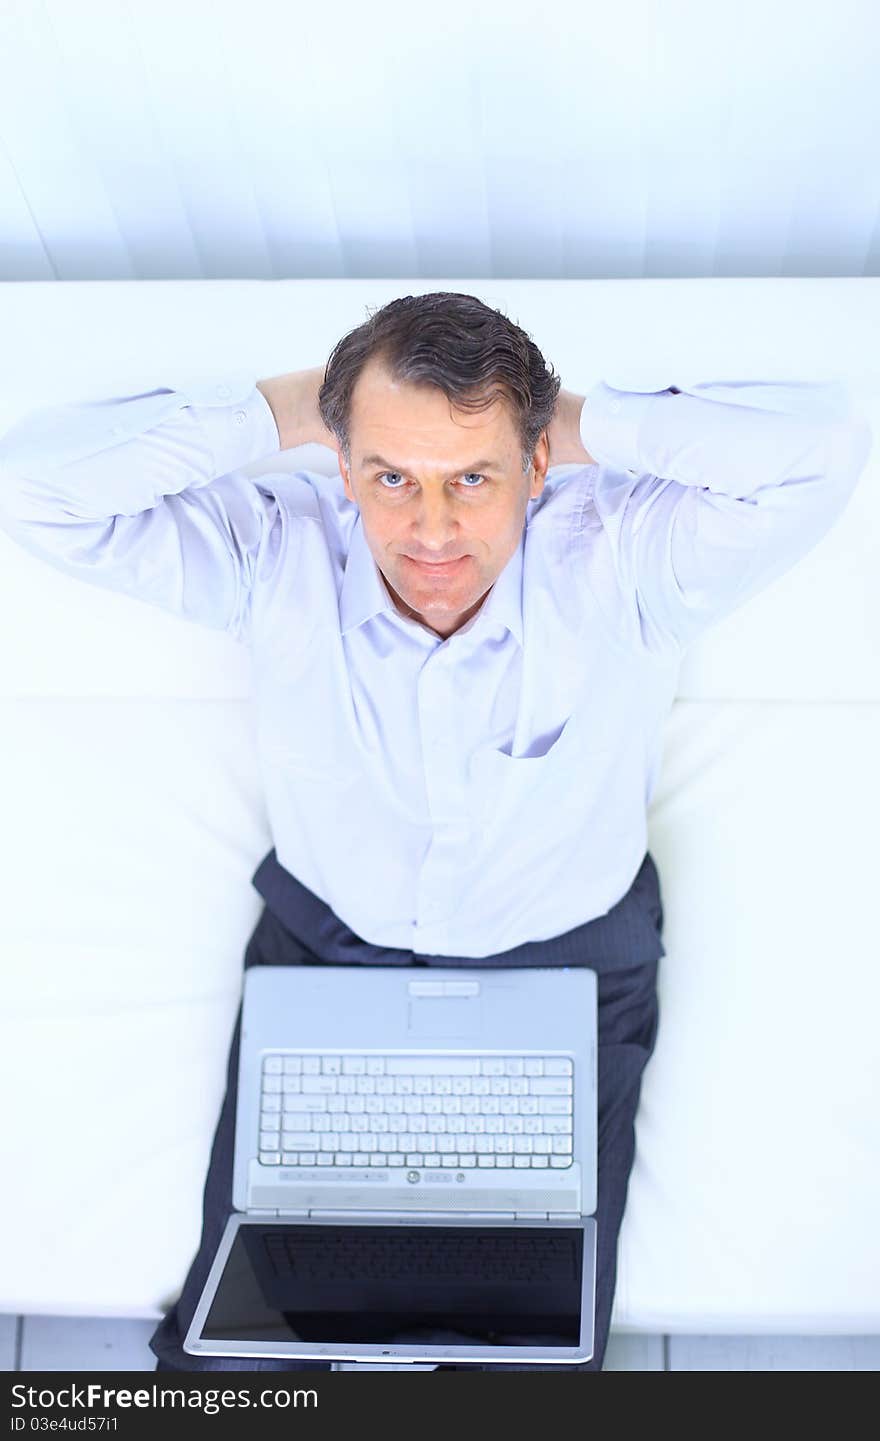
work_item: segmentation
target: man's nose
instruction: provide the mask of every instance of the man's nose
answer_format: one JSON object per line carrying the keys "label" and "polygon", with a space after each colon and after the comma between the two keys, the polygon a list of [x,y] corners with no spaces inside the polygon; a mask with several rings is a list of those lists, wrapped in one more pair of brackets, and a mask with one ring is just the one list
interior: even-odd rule
{"label": "man's nose", "polygon": [[439,552],[448,547],[454,540],[457,529],[454,501],[444,493],[432,494],[426,490],[422,492],[416,524],[415,534],[421,546],[427,550]]}

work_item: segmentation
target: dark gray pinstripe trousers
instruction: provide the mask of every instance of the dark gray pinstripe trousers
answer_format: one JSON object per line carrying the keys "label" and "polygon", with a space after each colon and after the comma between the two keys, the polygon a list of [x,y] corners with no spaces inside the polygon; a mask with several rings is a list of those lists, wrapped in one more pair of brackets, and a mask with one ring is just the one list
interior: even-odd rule
{"label": "dark gray pinstripe trousers", "polygon": [[[605,1352],[617,1272],[617,1246],[635,1148],[634,1122],[640,1096],[642,1072],[654,1049],[659,1017],[656,984],[658,963],[666,954],[662,941],[663,912],[658,872],[648,851],[626,895],[606,914],[557,937],[541,942],[530,942],[488,958],[424,956],[406,950],[377,947],[356,936],[332,911],[279,864],[273,847],[257,869],[252,882],[266,903],[246,950],[244,965],[353,964],[488,967],[578,965],[596,969],[598,986],[598,1166],[596,1347],[592,1360],[581,1365],[488,1365],[463,1368],[496,1371],[524,1370],[601,1371]],[[200,1244],[178,1299],[159,1324],[148,1343],[158,1359],[157,1370],[287,1371],[330,1368],[328,1363],[279,1359],[189,1356],[181,1347],[231,1211],[235,1107],[241,1012],[239,1008],[229,1052],[227,1087],[213,1143],[203,1199],[203,1226]]]}

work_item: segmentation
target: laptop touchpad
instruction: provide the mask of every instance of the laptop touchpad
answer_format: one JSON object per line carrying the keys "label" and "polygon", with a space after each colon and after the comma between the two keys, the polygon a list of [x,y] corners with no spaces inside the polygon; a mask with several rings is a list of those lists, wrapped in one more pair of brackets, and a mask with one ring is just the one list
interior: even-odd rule
{"label": "laptop touchpad", "polygon": [[480,1029],[481,1021],[480,996],[468,997],[436,996],[428,997],[410,997],[408,1011],[410,1032],[422,1036],[460,1036],[471,1035]]}

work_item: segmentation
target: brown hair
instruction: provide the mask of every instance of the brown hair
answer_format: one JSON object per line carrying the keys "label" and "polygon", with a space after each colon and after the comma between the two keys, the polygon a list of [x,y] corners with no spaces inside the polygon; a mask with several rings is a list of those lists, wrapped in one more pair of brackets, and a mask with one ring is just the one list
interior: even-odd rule
{"label": "brown hair", "polygon": [[374,312],[370,318],[340,339],[329,356],[318,398],[321,419],[340,444],[347,466],[351,467],[350,418],[352,393],[360,372],[370,358],[382,361],[396,381],[438,386],[459,409],[479,412],[501,397],[512,407],[521,445],[523,471],[531,465],[536,443],[552,419],[561,381],[527,333],[498,311],[468,293],[436,292],[397,298]]}

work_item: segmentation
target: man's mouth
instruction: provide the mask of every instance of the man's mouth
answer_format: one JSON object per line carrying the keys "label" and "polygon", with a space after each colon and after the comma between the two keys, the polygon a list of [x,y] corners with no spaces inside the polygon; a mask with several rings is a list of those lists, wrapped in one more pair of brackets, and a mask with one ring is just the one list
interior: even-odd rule
{"label": "man's mouth", "polygon": [[420,561],[405,554],[404,559],[414,566],[421,572],[426,575],[438,576],[455,574],[469,557],[466,555],[441,563]]}

